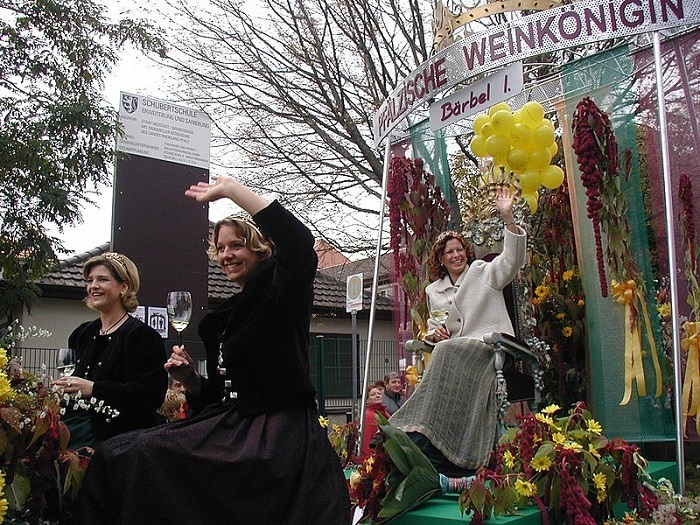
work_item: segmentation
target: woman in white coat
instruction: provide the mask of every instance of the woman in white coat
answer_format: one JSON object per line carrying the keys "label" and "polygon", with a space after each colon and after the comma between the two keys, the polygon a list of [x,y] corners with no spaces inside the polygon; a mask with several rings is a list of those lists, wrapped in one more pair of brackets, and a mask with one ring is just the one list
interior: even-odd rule
{"label": "woman in white coat", "polygon": [[494,203],[504,224],[504,250],[490,262],[475,259],[471,247],[460,233],[452,231],[442,233],[431,247],[428,263],[429,277],[434,280],[426,289],[429,311],[442,310],[449,313],[443,324],[430,318],[425,343],[435,344],[429,364],[416,391],[390,419],[391,424],[408,433],[442,473],[454,476],[467,475],[487,463],[496,438],[495,366],[493,348],[483,343],[483,335],[492,331],[515,335],[504,301],[503,290],[514,278],[524,263],[527,243],[525,231],[514,223],[513,211],[514,195],[508,187],[501,187],[496,192]]}

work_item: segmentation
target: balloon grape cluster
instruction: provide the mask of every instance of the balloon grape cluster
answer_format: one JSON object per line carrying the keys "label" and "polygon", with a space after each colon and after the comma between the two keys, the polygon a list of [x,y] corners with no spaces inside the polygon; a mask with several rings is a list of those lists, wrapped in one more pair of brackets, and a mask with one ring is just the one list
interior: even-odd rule
{"label": "balloon grape cluster", "polygon": [[518,178],[523,199],[527,202],[532,213],[536,212],[538,201],[538,189],[543,186],[549,189],[555,189],[561,185],[564,179],[564,172],[560,167],[550,163],[559,149],[555,141],[554,126],[550,120],[544,117],[544,110],[541,104],[531,100],[514,112],[507,103],[501,102],[491,107],[487,113],[478,114],[474,119],[473,128],[475,135],[470,144],[472,152],[478,157],[491,157],[495,166],[502,166],[506,173],[514,173]]}

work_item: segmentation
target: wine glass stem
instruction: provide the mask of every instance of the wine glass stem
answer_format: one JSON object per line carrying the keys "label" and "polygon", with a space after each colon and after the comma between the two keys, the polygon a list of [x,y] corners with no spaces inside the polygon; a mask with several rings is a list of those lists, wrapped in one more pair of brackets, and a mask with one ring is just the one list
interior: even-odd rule
{"label": "wine glass stem", "polygon": [[178,346],[182,346],[182,332],[180,331],[178,331]]}

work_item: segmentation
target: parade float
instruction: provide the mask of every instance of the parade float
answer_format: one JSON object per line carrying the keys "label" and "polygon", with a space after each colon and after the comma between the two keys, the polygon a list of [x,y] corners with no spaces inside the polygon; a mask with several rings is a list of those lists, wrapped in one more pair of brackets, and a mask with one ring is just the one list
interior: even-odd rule
{"label": "parade float", "polygon": [[[349,480],[363,522],[408,524],[474,522],[505,515],[508,523],[611,523],[628,508],[641,523],[692,522],[694,510],[675,499],[685,491],[684,442],[697,440],[700,373],[697,321],[700,293],[697,280],[698,252],[694,212],[700,132],[697,115],[700,4],[666,0],[645,2],[495,2],[454,14],[438,1],[435,13],[435,54],[399,83],[374,116],[374,139],[385,150],[384,184],[398,287],[397,314],[401,340],[420,338],[426,326],[424,261],[432,240],[442,229],[458,227],[483,252],[498,250],[500,225],[486,202],[495,185],[510,185],[519,195],[518,221],[532,238],[528,267],[518,278],[518,333],[539,358],[533,374],[539,398],[502,433],[491,462],[463,487],[434,473],[388,423],[384,423],[384,445]],[[416,384],[429,356],[407,352],[409,378]],[[475,20],[494,13],[517,12],[504,24],[479,27]],[[667,450],[666,461],[646,461],[660,449]],[[374,297],[382,236],[380,232],[375,263]],[[372,304],[367,348],[372,347]],[[544,76],[538,70],[546,61],[552,66]],[[470,30],[458,39],[457,30],[467,24]],[[448,142],[460,146],[451,152]]]}

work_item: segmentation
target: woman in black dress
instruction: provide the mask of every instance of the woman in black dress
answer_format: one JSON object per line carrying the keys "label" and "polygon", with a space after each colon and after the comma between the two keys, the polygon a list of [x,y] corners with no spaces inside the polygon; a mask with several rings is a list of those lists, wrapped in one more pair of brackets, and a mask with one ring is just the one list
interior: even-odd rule
{"label": "woman in black dress", "polygon": [[[76,353],[76,366],[72,375],[60,378],[54,384],[72,396],[79,394],[85,400],[96,399],[90,410],[69,406],[62,420],[69,428],[71,436],[68,448],[75,450],[85,447],[97,447],[102,441],[127,431],[154,426],[160,422],[156,412],[163,400],[168,380],[164,367],[166,353],[161,336],[154,329],[128,314],[138,307],[137,295],[140,285],[139,273],[134,263],[127,256],[111,252],[90,258],[83,266],[82,273],[86,282],[87,294],[85,302],[90,308],[99,312],[101,318],[79,325],[69,337],[68,344]],[[94,410],[101,403],[109,407],[110,411]]]}
{"label": "woman in black dress", "polygon": [[198,331],[207,351],[207,378],[198,375],[184,347],[176,347],[164,368],[186,387],[189,406],[195,411],[194,417],[143,432],[129,433],[106,442],[92,460],[81,489],[78,522],[85,524],[247,524],[347,525],[350,520],[350,503],[341,465],[318,421],[313,388],[308,372],[309,327],[317,260],[310,231],[276,201],[267,201],[233,179],[223,177],[210,184],[202,182],[185,192],[200,203],[229,198],[252,216],[255,224],[229,217],[215,226],[210,252],[241,291],[203,318]]}

